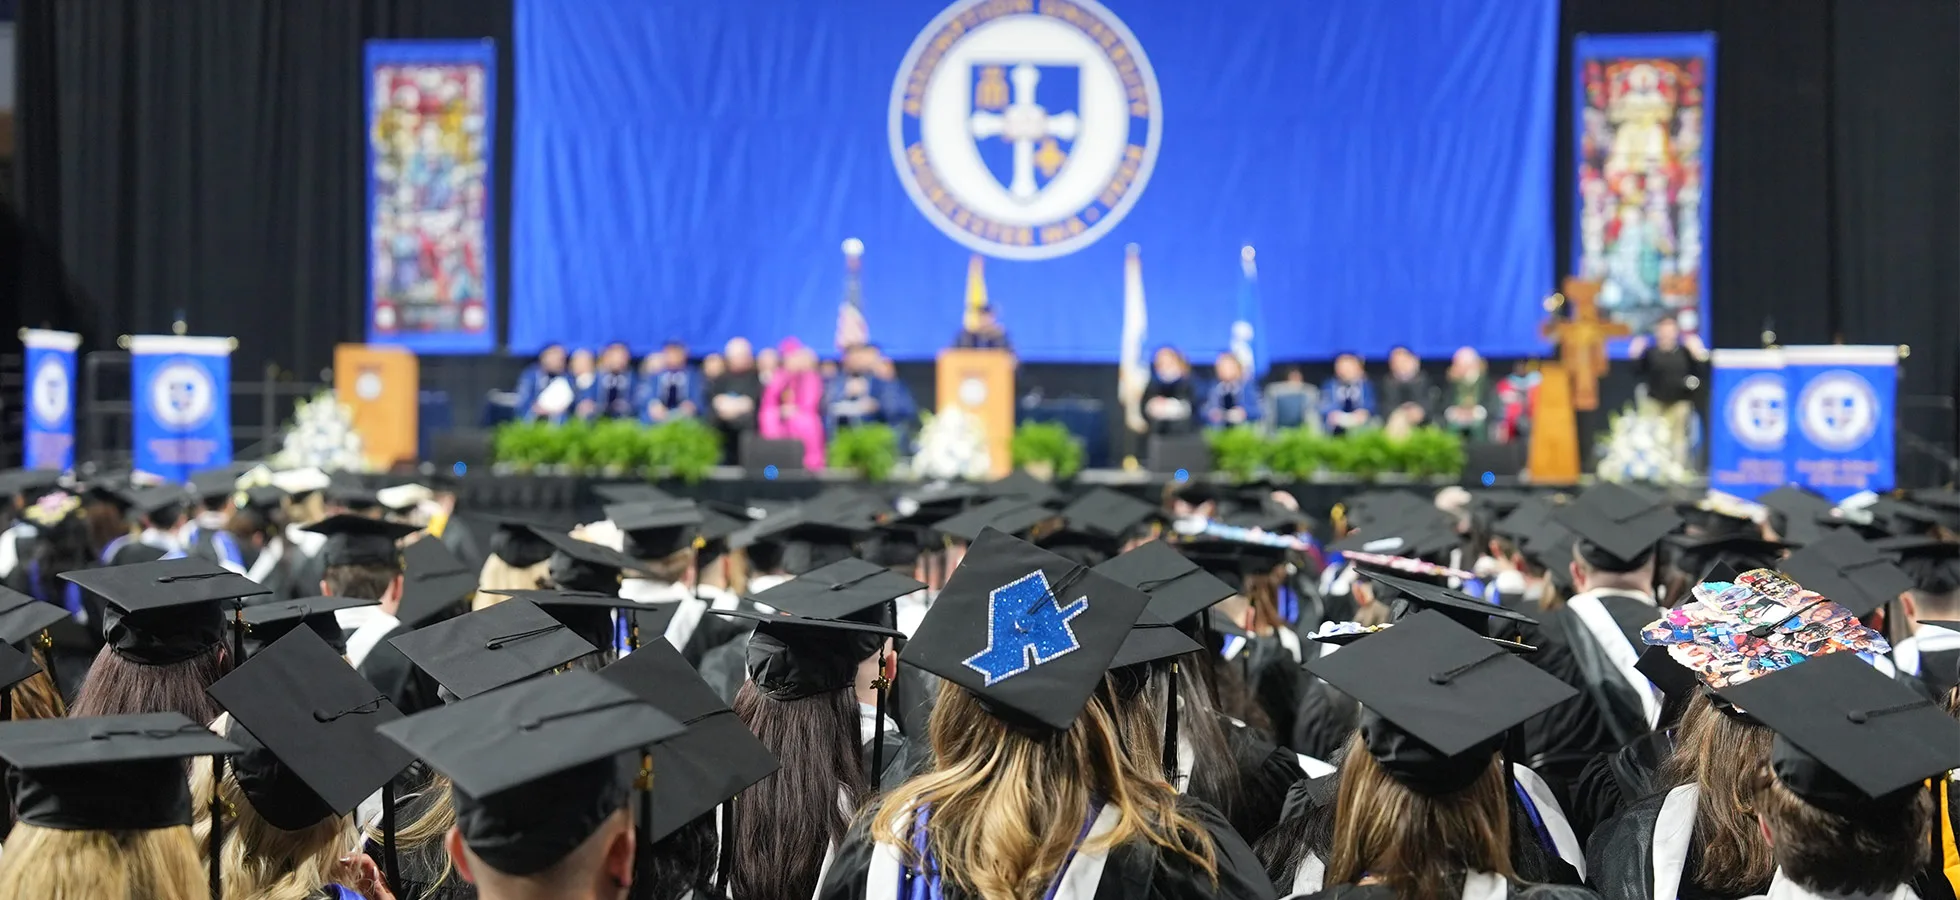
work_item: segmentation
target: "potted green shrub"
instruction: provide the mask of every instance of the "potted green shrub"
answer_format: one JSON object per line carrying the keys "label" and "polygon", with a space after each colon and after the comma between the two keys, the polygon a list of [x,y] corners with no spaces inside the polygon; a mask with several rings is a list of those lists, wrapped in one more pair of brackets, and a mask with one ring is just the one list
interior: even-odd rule
{"label": "potted green shrub", "polygon": [[1024,422],[1017,427],[1010,444],[1012,464],[1043,480],[1065,480],[1074,476],[1082,468],[1084,453],[1082,442],[1062,424],[1051,422]]}
{"label": "potted green shrub", "polygon": [[715,429],[694,419],[676,419],[645,428],[644,461],[650,478],[670,477],[693,483],[704,480],[721,460],[721,436]]}
{"label": "potted green shrub", "polygon": [[1279,430],[1270,440],[1267,453],[1267,466],[1273,473],[1304,481],[1313,479],[1329,469],[1329,461],[1335,450],[1330,446],[1335,440],[1307,426]]}
{"label": "potted green shrub", "polygon": [[1267,437],[1251,426],[1242,426],[1206,431],[1206,439],[1212,453],[1214,470],[1227,474],[1233,481],[1243,483],[1257,476],[1267,465],[1271,447]]}
{"label": "potted green shrub", "polygon": [[898,464],[899,441],[897,432],[889,425],[873,423],[840,428],[827,444],[826,459],[829,469],[854,471],[867,480],[877,482],[887,480]]}

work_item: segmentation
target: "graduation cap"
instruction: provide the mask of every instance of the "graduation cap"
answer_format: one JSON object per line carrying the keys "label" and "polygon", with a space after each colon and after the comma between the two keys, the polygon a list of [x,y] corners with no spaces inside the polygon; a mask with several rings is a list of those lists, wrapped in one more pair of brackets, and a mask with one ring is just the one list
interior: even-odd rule
{"label": "graduation cap", "polygon": [[201,470],[190,474],[188,481],[191,493],[200,500],[208,502],[215,501],[221,504],[236,491],[239,478],[256,467],[256,463],[245,462]]}
{"label": "graduation cap", "polygon": [[1942,541],[1935,541],[1901,551],[1898,566],[1913,580],[1912,589],[1930,595],[1945,595],[1960,591],[1960,544]]}
{"label": "graduation cap", "polygon": [[8,497],[17,496],[30,497],[53,490],[59,483],[61,474],[57,469],[17,468],[0,472],[0,497]]}
{"label": "graduation cap", "polygon": [[1494,534],[1520,541],[1528,537],[1550,520],[1556,507],[1549,499],[1533,496],[1526,499],[1492,523],[1490,530]]}
{"label": "graduation cap", "polygon": [[21,645],[35,638],[52,626],[70,616],[62,606],[38,600],[0,585],[0,641],[10,645]]}
{"label": "graduation cap", "polygon": [[[651,764],[655,774],[641,824],[642,838],[648,844],[656,843],[775,772],[781,763],[674,648],[658,640],[614,662],[599,673],[605,679],[625,689],[684,726],[688,730],[653,747]],[[725,852],[734,842],[721,842]]]}
{"label": "graduation cap", "polygon": [[268,514],[279,509],[287,496],[285,492],[276,487],[267,485],[247,488],[236,493],[233,498],[234,505],[243,509],[249,509]]}
{"label": "graduation cap", "polygon": [[981,486],[965,482],[940,482],[900,496],[895,503],[895,512],[899,518],[929,524],[954,514],[973,502],[985,499],[987,494]]}
{"label": "graduation cap", "polygon": [[1706,574],[1716,563],[1726,563],[1736,570],[1745,570],[1775,567],[1791,544],[1783,541],[1772,541],[1762,538],[1759,533],[1751,532],[1698,537],[1682,535],[1668,535],[1664,540],[1678,549],[1673,562],[1675,568],[1697,577],[1698,582],[1710,581]]}
{"label": "graduation cap", "polygon": [[1132,536],[1142,526],[1163,516],[1160,508],[1119,491],[1105,487],[1098,487],[1063,508],[1062,513],[1067,531],[1107,538],[1118,543]]}
{"label": "graduation cap", "polygon": [[1582,493],[1577,499],[1554,512],[1553,518],[1580,537],[1579,552],[1589,565],[1608,571],[1621,572],[1636,569],[1647,560],[1657,542],[1682,524],[1680,517],[1668,505],[1617,483],[1600,483]]}
{"label": "graduation cap", "polygon": [[118,655],[144,665],[164,665],[192,658],[222,641],[225,630],[224,608],[238,606],[242,598],[270,594],[269,590],[206,559],[181,558],[129,565],[70,571],[58,576],[102,597],[107,604],[103,613],[103,638]]}
{"label": "graduation cap", "polygon": [[[851,558],[832,563],[753,595],[753,599],[788,615],[818,619],[847,619],[889,626],[889,604],[898,598],[926,588],[923,583],[866,560]],[[761,621],[774,621],[773,617],[760,615]]]}
{"label": "graduation cap", "polygon": [[411,544],[403,551],[404,577],[396,619],[410,628],[416,628],[462,605],[476,589],[479,577],[439,539],[424,538]]}
{"label": "graduation cap", "polygon": [[[491,868],[513,876],[531,875],[551,867],[587,840],[598,826],[629,802],[640,751],[683,733],[683,725],[630,692],[593,672],[579,670],[495,691],[381,726],[380,733],[412,752],[453,781],[457,828],[471,851]],[[515,606],[523,601],[509,601],[492,609]]]}
{"label": "graduation cap", "polygon": [[541,533],[551,530],[549,526],[522,519],[507,517],[486,517],[494,526],[488,544],[488,552],[513,568],[524,569],[545,562],[553,553],[554,547],[541,537]]}
{"label": "graduation cap", "polygon": [[536,535],[552,546],[555,552],[550,556],[549,576],[554,584],[561,589],[595,591],[616,593],[625,573],[643,571],[640,561],[603,545],[575,538],[555,530],[539,528],[535,530]]}
{"label": "graduation cap", "polygon": [[591,490],[606,504],[632,504],[667,501],[674,499],[671,495],[650,484],[626,482],[627,483],[600,484],[592,485]]}
{"label": "graduation cap", "polygon": [[1804,587],[1843,606],[1861,620],[1913,587],[1913,579],[1878,550],[1853,534],[1839,532],[1801,549],[1779,562],[1777,569]]}
{"label": "graduation cap", "polygon": [[827,516],[820,510],[798,507],[779,512],[753,522],[730,536],[730,547],[743,548],[767,542],[780,543],[795,541],[848,549],[872,530],[873,524],[869,519],[855,514]]}
{"label": "graduation cap", "polygon": [[1828,499],[1797,486],[1784,484],[1758,497],[1756,501],[1768,510],[1768,523],[1774,532],[1791,542],[1800,545],[1814,541],[1824,535],[1818,519],[1828,514],[1833,505]]}
{"label": "graduation cap", "polygon": [[1462,540],[1452,523],[1416,513],[1400,519],[1383,521],[1358,530],[1329,546],[1330,550],[1345,553],[1357,551],[1419,559],[1438,559],[1447,557],[1450,551],[1459,547]]}
{"label": "graduation cap", "polygon": [[[1537,619],[1472,595],[1440,585],[1392,574],[1375,567],[1358,567],[1356,573],[1383,587],[1392,589],[1394,596],[1392,609],[1397,622],[1428,609],[1440,612],[1455,622],[1481,635],[1487,633],[1490,616],[1528,624],[1536,624]],[[1389,602],[1391,598],[1377,596],[1377,602]]]}
{"label": "graduation cap", "polygon": [[320,557],[328,568],[347,565],[397,567],[401,561],[400,540],[420,530],[417,526],[351,514],[339,514],[308,526],[304,530],[328,536]]}
{"label": "graduation cap", "polygon": [[325,493],[328,502],[356,512],[372,510],[380,507],[380,502],[374,490],[366,487],[355,477],[343,475],[338,477],[332,477]]}
{"label": "graduation cap", "polygon": [[389,642],[449,692],[464,699],[547,672],[598,649],[567,626],[528,601],[514,599],[394,637]]}
{"label": "graduation cap", "polygon": [[1663,700],[1657,728],[1664,729],[1673,728],[1685,713],[1688,704],[1699,691],[1700,682],[1694,671],[1676,661],[1666,646],[1649,645],[1643,651],[1633,667],[1662,692]]}
{"label": "graduation cap", "polygon": [[434,490],[420,483],[408,482],[380,489],[374,492],[377,503],[384,508],[397,513],[413,509],[422,502],[434,499]]}
{"label": "graduation cap", "polygon": [[152,520],[170,520],[178,518],[183,508],[192,498],[181,485],[158,485],[148,487],[125,489],[121,494],[124,503],[132,512]]}
{"label": "graduation cap", "polygon": [[1038,502],[1019,497],[1003,497],[965,510],[939,522],[934,527],[939,533],[970,543],[977,539],[982,530],[989,527],[1011,534],[1022,535],[1030,533],[1039,525],[1056,517],[1056,513]]}
{"label": "graduation cap", "polygon": [[1360,729],[1367,752],[1397,781],[1422,794],[1439,795],[1465,789],[1485,773],[1506,731],[1578,694],[1577,690],[1432,610],[1406,618],[1343,651],[1309,660],[1305,668],[1363,705]]}
{"label": "graduation cap", "polygon": [[979,535],[899,658],[968,690],[995,716],[1013,724],[1067,731],[1090,698],[1149,601],[1147,595],[998,530],[986,528]]}
{"label": "graduation cap", "polygon": [[414,762],[411,755],[374,732],[377,727],[402,718],[388,698],[348,666],[334,648],[307,629],[297,629],[276,640],[207,690],[230,714],[233,722],[226,737],[246,751],[232,762],[232,772],[258,816],[279,830],[300,831],[330,816],[346,814]]}
{"label": "graduation cap", "polygon": [[176,711],[149,714],[12,721],[0,725],[0,757],[16,769],[8,777],[17,822],[62,831],[150,831],[191,824],[191,796],[182,761],[197,756],[230,756],[242,749]]}
{"label": "graduation cap", "polygon": [[705,516],[692,500],[668,500],[664,501],[607,505],[603,513],[624,535],[622,551],[628,557],[646,560],[662,559],[681,550],[696,547]]}
{"label": "graduation cap", "polygon": [[379,605],[377,600],[348,597],[320,596],[300,598],[289,601],[257,604],[246,607],[240,614],[245,624],[248,650],[255,656],[266,647],[302,626],[311,631],[338,653],[344,654],[346,647],[345,635],[334,614],[339,610]]}
{"label": "graduation cap", "polygon": [[1060,498],[1063,494],[1052,483],[1036,478],[1025,470],[1017,468],[1004,477],[985,485],[985,493],[992,498],[1014,498],[1037,504],[1047,504]]}
{"label": "graduation cap", "polygon": [[1168,659],[1203,650],[1203,646],[1176,627],[1174,623],[1162,618],[1146,606],[1108,666],[1113,670]]}
{"label": "graduation cap", "polygon": [[1187,558],[1238,593],[1245,591],[1245,576],[1269,573],[1284,562],[1289,551],[1285,548],[1250,542],[1211,538],[1206,538],[1175,545]]}
{"label": "graduation cap", "polygon": [[1719,695],[1778,733],[1770,754],[1770,768],[1784,786],[1813,806],[1849,817],[1906,804],[1923,780],[1960,767],[1960,724],[1939,706],[1889,678],[1852,654],[1830,654],[1721,690]]}
{"label": "graduation cap", "polygon": [[273,473],[270,478],[271,484],[296,499],[301,499],[310,494],[327,490],[333,483],[331,476],[317,468],[307,468],[286,470]]}
{"label": "graduation cap", "polygon": [[569,628],[580,637],[597,648],[608,649],[614,647],[616,634],[613,613],[618,609],[622,614],[650,605],[619,597],[616,593],[554,589],[513,590],[489,590],[484,593],[511,597],[529,601]]}
{"label": "graduation cap", "polygon": [[1678,510],[1690,526],[1700,530],[1705,537],[1736,535],[1761,537],[1760,525],[1768,520],[1769,510],[1762,505],[1722,491],[1711,489],[1703,496],[1681,506]]}
{"label": "graduation cap", "polygon": [[1163,621],[1175,623],[1187,620],[1235,594],[1238,590],[1164,542],[1152,541],[1094,567],[1094,572],[1119,584],[1142,591],[1148,596],[1148,612]]}

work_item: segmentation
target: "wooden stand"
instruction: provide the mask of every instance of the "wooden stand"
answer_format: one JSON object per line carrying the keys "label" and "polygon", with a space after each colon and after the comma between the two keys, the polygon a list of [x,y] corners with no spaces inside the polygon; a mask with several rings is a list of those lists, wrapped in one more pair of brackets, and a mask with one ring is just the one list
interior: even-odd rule
{"label": "wooden stand", "polygon": [[1533,483],[1563,484],[1576,482],[1580,474],[1580,458],[1571,376],[1562,363],[1548,361],[1539,368],[1542,377],[1537,393],[1529,445],[1528,469]]}
{"label": "wooden stand", "polygon": [[939,354],[937,370],[937,408],[941,413],[954,408],[974,419],[985,435],[993,478],[1005,477],[1012,470],[1011,441],[1015,423],[1015,359],[1011,351],[991,349],[948,349]]}
{"label": "wooden stand", "polygon": [[336,347],[334,361],[336,399],[352,409],[354,430],[362,439],[363,456],[370,467],[384,471],[402,462],[412,463],[418,458],[419,384],[419,361],[413,353],[401,347],[344,343]]}
{"label": "wooden stand", "polygon": [[[1601,319],[1595,302],[1601,282],[1571,277],[1563,282],[1563,293],[1552,298],[1547,309],[1554,315],[1542,328],[1543,336],[1554,342],[1558,361],[1545,363],[1533,413],[1528,468],[1534,483],[1569,483],[1577,480],[1581,470],[1576,413],[1598,409],[1598,380],[1608,369],[1607,341],[1631,334],[1626,324]],[[1567,303],[1571,307],[1569,316],[1564,315]]]}

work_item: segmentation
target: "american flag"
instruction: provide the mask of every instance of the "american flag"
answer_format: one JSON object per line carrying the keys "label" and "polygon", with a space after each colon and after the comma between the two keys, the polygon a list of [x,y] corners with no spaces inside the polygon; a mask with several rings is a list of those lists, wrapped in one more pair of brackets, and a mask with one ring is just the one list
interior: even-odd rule
{"label": "american flag", "polygon": [[834,339],[836,349],[842,350],[868,343],[870,339],[868,323],[861,306],[860,270],[863,244],[855,239],[845,241],[846,273],[844,297],[839,307]]}

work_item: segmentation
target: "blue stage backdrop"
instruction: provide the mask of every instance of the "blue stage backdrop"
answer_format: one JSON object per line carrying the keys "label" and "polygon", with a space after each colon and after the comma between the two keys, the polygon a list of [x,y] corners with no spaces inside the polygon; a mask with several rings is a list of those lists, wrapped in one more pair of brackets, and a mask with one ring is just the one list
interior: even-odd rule
{"label": "blue stage backdrop", "polygon": [[1242,247],[1256,247],[1266,347],[1276,360],[1324,358],[1349,347],[1377,357],[1398,342],[1438,358],[1467,343],[1499,357],[1541,350],[1536,331],[1553,272],[1550,203],[1557,0],[1218,0],[1109,0],[1108,9],[1086,0],[865,0],[849,3],[787,3],[780,0],[519,0],[516,25],[518,76],[510,347],[524,353],[556,340],[591,346],[620,337],[641,351],[673,337],[702,353],[735,334],[829,345],[840,298],[843,239],[863,240],[863,308],[874,336],[894,357],[930,358],[958,331],[968,255],[985,253],[988,294],[1024,359],[1113,363],[1118,358],[1126,244],[1141,246],[1152,337],[1206,357],[1227,350],[1238,313]]}

